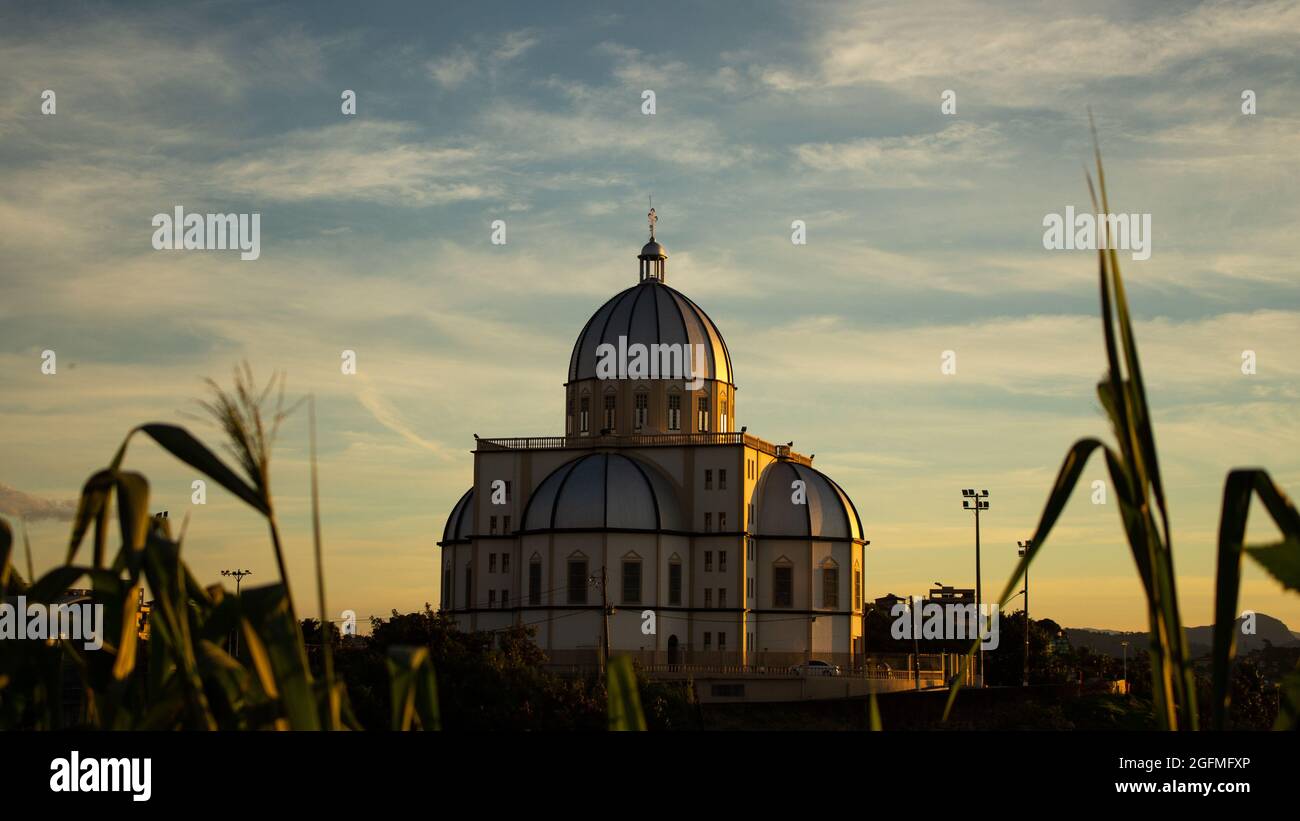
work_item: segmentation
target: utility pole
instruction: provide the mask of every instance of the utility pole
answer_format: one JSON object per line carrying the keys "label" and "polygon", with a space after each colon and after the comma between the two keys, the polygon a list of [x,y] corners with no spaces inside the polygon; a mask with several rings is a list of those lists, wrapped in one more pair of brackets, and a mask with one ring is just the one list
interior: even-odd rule
{"label": "utility pole", "polygon": [[[973,489],[963,489],[963,509],[973,510],[975,514],[976,536],[975,540],[976,564],[976,610],[979,623],[983,624],[983,615],[981,609],[982,593],[980,549],[980,511],[989,509],[988,494],[987,488],[978,492]],[[981,636],[978,659],[978,674],[981,687],[985,686],[985,674],[983,636]]]}
{"label": "utility pole", "polygon": [[[1029,606],[1029,571],[1027,566],[1025,571],[1024,586],[1024,610],[1025,614],[1024,635],[1024,668],[1022,686],[1029,687],[1029,649],[1030,645],[1029,636],[1030,629]],[[1018,555],[1023,558],[1027,555],[1032,547],[1032,540],[1018,541],[1019,548]]]}
{"label": "utility pole", "polygon": [[601,592],[601,649],[600,653],[602,674],[607,670],[610,653],[609,627],[608,618],[611,613],[611,608],[608,601],[607,590],[607,569],[603,563],[599,580],[593,575],[589,579],[592,584],[599,584]]}
{"label": "utility pole", "polygon": [[607,566],[602,562],[601,582],[602,600],[602,632],[603,660],[604,670],[608,669],[610,653],[609,620],[610,610],[607,592]]}

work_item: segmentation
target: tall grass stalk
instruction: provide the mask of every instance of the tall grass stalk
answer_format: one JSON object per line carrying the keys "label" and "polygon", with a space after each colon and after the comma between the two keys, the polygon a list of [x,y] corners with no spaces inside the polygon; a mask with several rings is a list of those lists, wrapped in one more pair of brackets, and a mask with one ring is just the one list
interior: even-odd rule
{"label": "tall grass stalk", "polygon": [[[1099,280],[1107,372],[1097,387],[1099,401],[1110,422],[1116,441],[1115,448],[1095,438],[1080,439],[1070,448],[1053,485],[1030,545],[997,600],[1000,608],[1009,602],[1033,559],[1040,553],[1093,452],[1103,452],[1116,494],[1122,524],[1145,595],[1149,628],[1153,705],[1158,726],[1170,730],[1198,728],[1200,723],[1193,666],[1177,600],[1172,536],[1149,406],[1117,251],[1109,247],[1103,223],[1098,241]],[[1300,514],[1263,469],[1232,470],[1225,486],[1219,541],[1213,661],[1213,721],[1216,728],[1224,727],[1228,708],[1230,667],[1235,650],[1236,607],[1242,551],[1253,557],[1286,586],[1300,590]],[[1278,544],[1244,547],[1246,515],[1252,495],[1257,493],[1285,538]],[[1093,131],[1096,187],[1091,174],[1086,175],[1095,212],[1110,214],[1105,175],[1094,126]],[[950,716],[967,665],[980,643],[973,641],[951,688],[944,717]],[[1299,676],[1290,685],[1296,692],[1283,694],[1284,702],[1300,705]]]}

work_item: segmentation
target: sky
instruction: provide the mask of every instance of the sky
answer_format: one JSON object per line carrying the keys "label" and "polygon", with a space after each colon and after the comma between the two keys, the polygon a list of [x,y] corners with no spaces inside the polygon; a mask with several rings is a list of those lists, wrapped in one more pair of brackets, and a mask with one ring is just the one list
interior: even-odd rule
{"label": "sky", "polygon": [[[1111,438],[1094,393],[1104,365],[1094,253],[1043,248],[1044,216],[1088,206],[1089,106],[1096,120],[1114,210],[1152,216],[1151,258],[1122,257],[1167,486],[1184,623],[1211,624],[1215,546],[1222,481],[1233,466],[1263,466],[1292,494],[1300,488],[1300,240],[1300,5],[1293,3],[944,3],[197,3],[0,3],[0,511],[27,516],[38,573],[63,561],[72,501],[136,423],[184,423],[215,447],[219,432],[190,418],[210,376],[229,385],[232,366],[247,359],[260,379],[283,370],[290,396],[316,395],[328,610],[369,616],[439,604],[438,541],[448,512],[472,480],[472,437],[561,434],[568,353],[584,323],[605,299],[633,283],[651,194],[668,254],[667,280],[707,310],[728,342],[739,388],[735,422],[771,442],[792,441],[855,499],[868,537],[868,597],[974,584],[974,526],[959,489],[988,488],[992,505],[981,521],[984,595],[1005,583],[1071,442],[1088,435]],[[1145,629],[1144,602],[1113,499],[1094,505],[1089,483],[1107,478],[1096,461],[1031,571],[1031,614],[1075,627]],[[220,583],[220,569],[251,568],[250,585],[275,580],[273,552],[258,515],[213,485],[204,506],[191,504],[192,471],[140,438],[125,463],[150,477],[153,508],[189,520],[183,555],[201,582]],[[283,425],[271,473],[300,610],[314,611],[306,415],[299,411]],[[154,250],[152,217],[179,206],[197,213],[260,213],[260,253]],[[1247,563],[1240,605],[1300,626],[1300,599]],[[1249,537],[1270,542],[1276,533],[1256,502]],[[342,351],[356,351],[357,374],[341,373]],[[506,244],[491,243],[493,221],[506,222]],[[794,220],[805,222],[807,244],[791,242]],[[344,90],[356,92],[356,114],[342,113]],[[941,373],[943,352],[955,352],[956,373]],[[56,373],[42,373],[45,350],[56,352]],[[1256,373],[1242,373],[1243,351],[1254,351]],[[1243,91],[1254,91],[1255,114],[1243,113]]]}

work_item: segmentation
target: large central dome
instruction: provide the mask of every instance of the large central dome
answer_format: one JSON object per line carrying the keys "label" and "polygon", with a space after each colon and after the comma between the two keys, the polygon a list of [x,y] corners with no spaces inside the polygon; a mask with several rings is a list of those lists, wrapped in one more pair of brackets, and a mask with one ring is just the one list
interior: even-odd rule
{"label": "large central dome", "polygon": [[648,346],[653,344],[702,345],[705,352],[706,372],[694,376],[735,385],[728,350],[722,336],[713,322],[701,308],[683,294],[655,278],[648,278],[614,296],[595,312],[578,337],[572,352],[568,375],[569,382],[596,377],[597,348],[605,342],[619,348],[619,337],[625,337],[627,347],[638,343]]}

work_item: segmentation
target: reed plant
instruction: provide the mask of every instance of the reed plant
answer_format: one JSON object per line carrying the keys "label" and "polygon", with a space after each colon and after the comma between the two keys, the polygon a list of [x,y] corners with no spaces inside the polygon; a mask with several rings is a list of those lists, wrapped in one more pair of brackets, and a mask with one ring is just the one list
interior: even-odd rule
{"label": "reed plant", "polygon": [[[1096,390],[1115,437],[1113,445],[1092,437],[1077,440],[1066,454],[1028,548],[996,601],[1000,608],[1009,602],[1033,560],[1042,552],[1090,457],[1099,453],[1104,457],[1118,502],[1121,524],[1145,594],[1150,639],[1149,652],[1155,720],[1163,730],[1198,729],[1200,722],[1193,666],[1177,600],[1173,539],[1150,409],[1118,255],[1106,239],[1104,225],[1098,239],[1099,284],[1107,369]],[[1230,470],[1224,486],[1218,544],[1212,653],[1211,719],[1214,729],[1224,729],[1229,706],[1231,670],[1236,648],[1237,610],[1243,556],[1248,556],[1290,590],[1300,590],[1300,513],[1262,467]],[[1281,532],[1281,539],[1269,544],[1245,545],[1247,514],[1255,496]],[[1300,670],[1283,681],[1277,729],[1295,729],[1300,711]],[[1110,213],[1104,170],[1094,128],[1093,135],[1096,176],[1086,175],[1094,213]],[[945,718],[950,715],[966,668],[980,642],[973,642],[950,689]]]}

